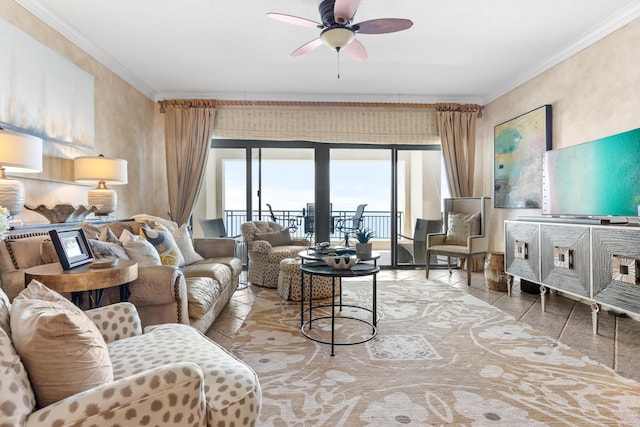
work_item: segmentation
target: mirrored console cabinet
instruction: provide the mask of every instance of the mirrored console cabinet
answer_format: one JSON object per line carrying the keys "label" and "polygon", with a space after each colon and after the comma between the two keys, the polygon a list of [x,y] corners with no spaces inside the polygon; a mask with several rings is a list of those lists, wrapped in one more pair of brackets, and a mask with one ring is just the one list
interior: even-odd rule
{"label": "mirrored console cabinet", "polygon": [[517,220],[519,221],[505,221],[505,272],[513,276],[540,284],[542,310],[545,311],[545,300],[546,288],[553,289],[576,297],[591,304],[594,335],[598,330],[598,315],[601,307],[640,316],[640,228],[637,224],[629,225],[607,225],[583,223],[555,223],[552,219],[542,222]]}

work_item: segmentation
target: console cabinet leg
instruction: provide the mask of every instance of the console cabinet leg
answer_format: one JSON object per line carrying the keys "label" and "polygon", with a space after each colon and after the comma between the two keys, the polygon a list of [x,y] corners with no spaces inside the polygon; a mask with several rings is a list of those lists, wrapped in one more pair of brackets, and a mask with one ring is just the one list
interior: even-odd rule
{"label": "console cabinet leg", "polygon": [[592,329],[593,335],[597,335],[598,333],[599,319],[600,305],[595,302],[591,304],[592,316]]}
{"label": "console cabinet leg", "polygon": [[545,312],[546,292],[547,288],[543,285],[540,285],[540,290],[541,304],[541,308],[543,313]]}

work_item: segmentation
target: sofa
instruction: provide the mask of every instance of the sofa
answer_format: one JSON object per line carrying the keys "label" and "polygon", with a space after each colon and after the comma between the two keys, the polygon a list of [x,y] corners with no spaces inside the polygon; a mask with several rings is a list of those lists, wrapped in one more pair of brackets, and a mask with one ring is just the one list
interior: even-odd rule
{"label": "sofa", "polygon": [[[192,238],[186,225],[178,226],[173,222],[144,215],[131,220],[108,222],[99,224],[86,222],[66,227],[82,228],[96,259],[111,257],[135,259],[138,263],[138,278],[129,284],[129,301],[135,305],[144,327],[164,323],[181,323],[188,324],[203,332],[208,329],[225,306],[237,288],[242,270],[242,261],[235,256],[236,240],[229,238]],[[25,287],[24,273],[28,268],[43,264],[58,262],[57,254],[49,237],[48,230],[56,226],[14,230],[0,245],[0,270],[3,289],[11,300]],[[105,304],[119,301],[119,295],[116,289],[107,289],[103,298]],[[171,238],[171,245],[157,236]]]}
{"label": "sofa", "polygon": [[297,258],[299,252],[309,247],[310,243],[308,239],[291,237],[288,229],[277,223],[269,221],[247,221],[240,226],[243,239],[247,244],[249,262],[247,276],[250,283],[269,288],[277,288],[281,260],[288,258]]}
{"label": "sofa", "polygon": [[84,312],[59,294],[34,280],[10,303],[5,293],[0,290],[0,426],[130,426],[134,425],[177,426],[210,426],[255,425],[261,409],[261,390],[257,375],[252,369],[195,329],[183,324],[166,324],[149,327],[142,334],[141,323],[134,304],[118,303]]}

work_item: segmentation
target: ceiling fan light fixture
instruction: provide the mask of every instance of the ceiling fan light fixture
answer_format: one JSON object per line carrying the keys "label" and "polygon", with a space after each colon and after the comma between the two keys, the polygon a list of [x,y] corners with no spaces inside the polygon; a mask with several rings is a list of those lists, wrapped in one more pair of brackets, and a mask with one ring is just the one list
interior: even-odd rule
{"label": "ceiling fan light fixture", "polygon": [[351,29],[344,27],[334,27],[332,28],[328,28],[321,32],[320,38],[324,44],[335,50],[339,50],[342,49],[351,43],[355,38],[355,32]]}

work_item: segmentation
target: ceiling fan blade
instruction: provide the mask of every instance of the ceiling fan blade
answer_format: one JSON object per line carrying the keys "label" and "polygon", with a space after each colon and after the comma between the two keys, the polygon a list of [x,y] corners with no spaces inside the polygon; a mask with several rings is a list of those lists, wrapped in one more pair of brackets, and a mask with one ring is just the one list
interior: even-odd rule
{"label": "ceiling fan blade", "polygon": [[291,53],[291,56],[299,56],[313,50],[322,45],[322,42],[320,38],[319,38],[312,40],[301,46]]}
{"label": "ceiling fan blade", "polygon": [[353,59],[359,62],[362,62],[366,60],[368,56],[365,47],[355,38],[345,49],[348,55]]}
{"label": "ceiling fan blade", "polygon": [[321,28],[324,26],[317,22],[308,19],[295,16],[278,13],[273,13],[271,12],[266,14],[269,17],[276,20],[291,24],[296,25],[314,28]]}
{"label": "ceiling fan blade", "polygon": [[410,28],[413,24],[411,20],[399,18],[384,18],[380,19],[376,19],[367,21],[352,25],[352,29],[361,34],[381,34],[397,32]]}
{"label": "ceiling fan blade", "polygon": [[334,6],[334,19],[336,23],[341,24],[346,24],[351,21],[354,16],[359,4],[359,0],[336,0]]}

